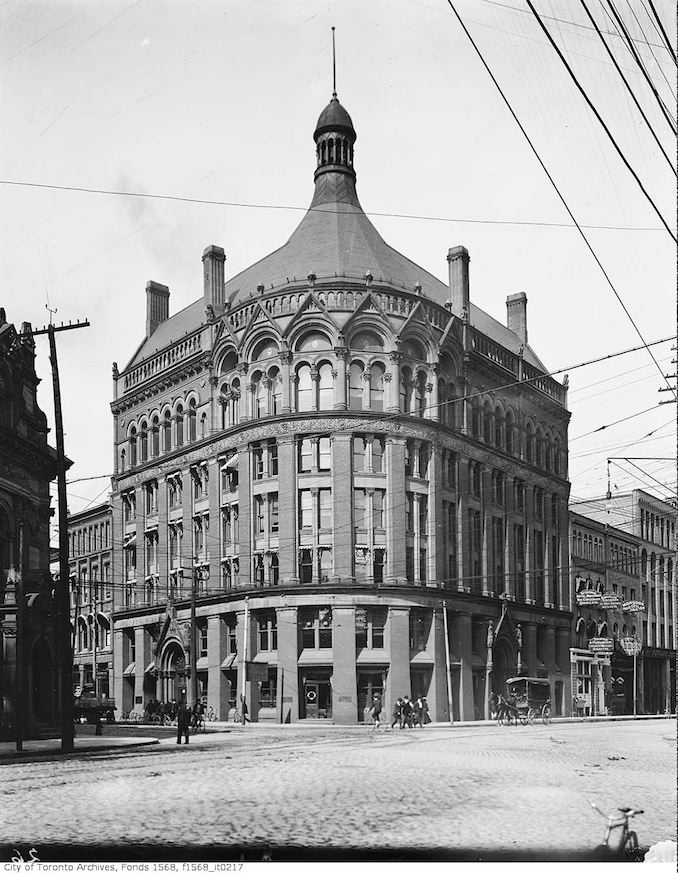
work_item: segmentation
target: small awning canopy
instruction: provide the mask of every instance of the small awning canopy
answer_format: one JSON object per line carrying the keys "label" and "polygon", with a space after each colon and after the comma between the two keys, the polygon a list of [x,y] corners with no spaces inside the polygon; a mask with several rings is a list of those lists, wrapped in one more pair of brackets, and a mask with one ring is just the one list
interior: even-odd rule
{"label": "small awning canopy", "polygon": [[134,675],[135,673],[135,662],[131,662],[123,671],[123,676],[127,676]]}
{"label": "small awning canopy", "polygon": [[254,663],[266,663],[270,666],[277,666],[278,660],[277,651],[271,652],[263,651],[265,652],[258,652],[251,661]]}
{"label": "small awning canopy", "polygon": [[149,673],[153,670],[155,669],[155,661],[151,661],[146,667],[144,671],[144,673]]}
{"label": "small awning canopy", "polygon": [[225,658],[221,665],[221,669],[223,670],[232,668],[235,662],[237,657],[237,653],[232,653]]}
{"label": "small awning canopy", "polygon": [[196,666],[196,670],[207,670],[209,662],[207,657],[201,657],[197,659]]}
{"label": "small awning canopy", "polygon": [[123,548],[129,548],[136,544],[136,533],[133,533],[126,538],[123,544]]}
{"label": "small awning canopy", "polygon": [[424,651],[420,651],[410,659],[410,663],[414,665],[434,665],[434,660],[428,653]]}
{"label": "small awning canopy", "polygon": [[223,468],[228,471],[231,470],[238,470],[238,454],[236,453],[228,459]]}

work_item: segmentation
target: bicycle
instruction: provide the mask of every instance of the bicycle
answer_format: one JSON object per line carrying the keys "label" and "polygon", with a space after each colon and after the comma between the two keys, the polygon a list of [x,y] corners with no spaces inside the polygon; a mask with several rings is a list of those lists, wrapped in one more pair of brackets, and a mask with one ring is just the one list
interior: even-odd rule
{"label": "bicycle", "polygon": [[[633,809],[629,807],[617,808],[621,816],[607,815],[593,801],[589,801],[592,808],[608,820],[604,840],[595,850],[598,856],[639,861],[643,860],[644,852],[639,846],[637,833],[629,828],[629,821],[633,816],[644,813],[643,809]],[[621,828],[620,834],[616,835],[612,842],[613,832]]]}

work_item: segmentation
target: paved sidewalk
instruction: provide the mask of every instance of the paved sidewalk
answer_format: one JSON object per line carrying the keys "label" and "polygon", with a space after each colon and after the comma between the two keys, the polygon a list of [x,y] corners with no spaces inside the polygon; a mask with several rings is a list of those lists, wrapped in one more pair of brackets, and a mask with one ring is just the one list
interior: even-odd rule
{"label": "paved sidewalk", "polygon": [[[62,756],[61,747],[61,740],[57,738],[25,740],[21,751],[17,751],[15,742],[0,742],[0,765],[12,763],[20,760],[49,757],[58,757]],[[126,749],[158,744],[159,740],[155,738],[100,736],[84,736],[75,738],[75,748],[71,755],[77,755],[114,749]]]}

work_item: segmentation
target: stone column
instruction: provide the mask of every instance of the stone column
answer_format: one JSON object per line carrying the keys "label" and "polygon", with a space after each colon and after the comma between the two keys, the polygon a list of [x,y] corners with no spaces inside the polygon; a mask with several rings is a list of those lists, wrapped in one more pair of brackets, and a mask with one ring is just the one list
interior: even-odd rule
{"label": "stone column", "polygon": [[346,383],[346,360],[348,352],[347,348],[343,346],[337,346],[335,350],[337,366],[336,369],[335,392],[334,390],[335,399],[334,408],[341,410],[347,409]]}
{"label": "stone column", "polygon": [[276,610],[277,616],[278,642],[278,670],[277,685],[278,689],[277,720],[285,724],[299,721],[299,686],[298,663],[299,644],[296,607],[280,607]]}
{"label": "stone column", "polygon": [[333,520],[333,550],[334,580],[345,582],[353,580],[353,549],[352,498],[353,476],[348,472],[352,470],[351,433],[335,433],[332,438],[332,498]]}
{"label": "stone column", "polygon": [[289,414],[291,411],[291,363],[292,355],[289,350],[283,350],[281,353],[282,391],[282,414]]}
{"label": "stone column", "polygon": [[427,392],[429,392],[430,402],[427,406],[428,417],[432,420],[436,421],[440,421],[439,396],[439,368],[437,364],[431,368],[430,376],[431,380],[426,387]]}
{"label": "stone column", "polygon": [[285,437],[278,440],[279,526],[279,542],[287,547],[279,548],[279,575],[281,584],[298,584],[297,545],[297,521],[296,452],[296,445],[293,437]]}
{"label": "stone column", "polygon": [[406,579],[405,536],[406,527],[405,496],[405,439],[389,437],[386,442],[385,470],[387,474],[386,507],[387,565],[384,580],[389,584],[395,584]]}
{"label": "stone column", "polygon": [[458,529],[457,540],[457,561],[458,565],[457,584],[459,592],[470,592],[470,553],[469,544],[468,497],[470,486],[469,464],[459,457],[458,466],[457,515],[457,525]]}
{"label": "stone column", "polygon": [[129,683],[126,683],[123,674],[124,670],[127,665],[125,662],[125,651],[126,643],[124,631],[115,629],[113,633],[113,692],[118,710],[118,717],[123,713],[129,712],[133,706],[133,701],[132,696],[129,690]]}
{"label": "stone column", "polygon": [[357,704],[356,650],[355,633],[355,606],[334,605],[332,609],[333,639],[332,711],[334,724],[354,724],[358,721]]}
{"label": "stone column", "polygon": [[398,697],[411,694],[410,660],[409,643],[409,608],[388,606],[388,647],[390,662],[386,699],[384,703],[386,711],[390,714]]}
{"label": "stone column", "polygon": [[240,393],[238,402],[239,406],[239,421],[242,422],[249,420],[250,416],[250,387],[247,383],[246,375],[247,373],[247,364],[242,362],[237,364],[237,369],[240,380]]}
{"label": "stone column", "polygon": [[482,596],[486,597],[489,595],[490,551],[489,539],[490,535],[491,515],[488,511],[491,500],[491,471],[483,465],[481,469],[481,573]]}
{"label": "stone column", "polygon": [[524,637],[522,663],[527,666],[528,675],[535,675],[536,671],[537,650],[536,641],[536,625],[531,622],[524,622],[522,626]]}
{"label": "stone column", "polygon": [[402,354],[398,352],[392,352],[388,355],[391,367],[390,374],[391,374],[389,407],[387,407],[388,411],[396,413],[400,411],[400,364],[402,360]]}
{"label": "stone column", "polygon": [[446,665],[446,650],[442,609],[435,607],[433,611],[433,627],[432,640],[434,665],[432,678],[428,696],[429,714],[433,721],[449,722],[449,710],[447,692]]}
{"label": "stone column", "polygon": [[208,696],[207,705],[213,708],[219,721],[226,721],[228,718],[230,694],[230,683],[226,678],[225,672],[221,670],[221,665],[228,654],[227,643],[227,626],[220,616],[209,616],[207,620],[208,666]]}
{"label": "stone column", "polygon": [[459,721],[473,721],[475,717],[474,708],[472,653],[472,633],[471,629],[472,619],[471,614],[463,612],[454,614],[451,628],[459,654],[460,661],[458,698],[459,704]]}
{"label": "stone column", "polygon": [[221,521],[220,514],[220,469],[218,460],[214,458],[208,462],[208,495],[209,517],[209,533],[207,543],[207,553],[209,557],[209,579],[207,583],[207,588],[213,591],[221,587],[220,568]]}
{"label": "stone column", "polygon": [[440,522],[445,526],[447,522],[443,512],[442,487],[442,450],[438,444],[432,443],[429,464],[429,513],[428,536],[428,558],[429,572],[427,586],[439,587],[439,581],[447,578],[445,539]]}
{"label": "stone column", "polygon": [[[152,658],[152,639],[144,626],[134,628],[135,638],[135,681],[134,686],[135,704],[134,708],[139,712],[143,712],[144,706],[146,702],[144,688],[145,668],[150,665]],[[141,703],[135,702],[141,697]]]}
{"label": "stone column", "polygon": [[239,484],[238,488],[239,506],[239,535],[238,546],[239,568],[239,587],[247,587],[251,586],[252,560],[252,518],[251,495],[252,464],[249,446],[246,444],[238,446],[238,454]]}

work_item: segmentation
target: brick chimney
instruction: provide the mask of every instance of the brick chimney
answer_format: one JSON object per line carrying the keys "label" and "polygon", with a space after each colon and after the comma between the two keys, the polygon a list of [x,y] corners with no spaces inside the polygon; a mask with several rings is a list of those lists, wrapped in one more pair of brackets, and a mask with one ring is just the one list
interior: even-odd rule
{"label": "brick chimney", "polygon": [[449,268],[450,307],[453,314],[461,318],[464,308],[468,317],[470,313],[469,280],[469,267],[470,259],[468,250],[463,246],[457,246],[449,249],[447,257]]}
{"label": "brick chimney", "polygon": [[517,334],[523,344],[527,344],[527,317],[526,313],[527,301],[527,296],[523,291],[512,295],[508,295],[506,300],[507,312],[507,327],[512,331]]}
{"label": "brick chimney", "polygon": [[224,269],[225,255],[224,249],[212,244],[205,249],[202,257],[204,281],[204,302],[205,306],[211,305],[215,311],[223,311],[225,300]]}
{"label": "brick chimney", "polygon": [[166,320],[169,316],[169,288],[166,286],[151,280],[147,282],[146,287],[147,306],[146,325],[146,336],[150,337],[160,323]]}

